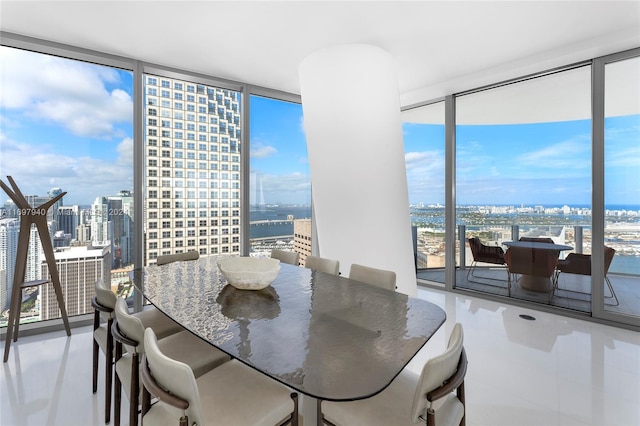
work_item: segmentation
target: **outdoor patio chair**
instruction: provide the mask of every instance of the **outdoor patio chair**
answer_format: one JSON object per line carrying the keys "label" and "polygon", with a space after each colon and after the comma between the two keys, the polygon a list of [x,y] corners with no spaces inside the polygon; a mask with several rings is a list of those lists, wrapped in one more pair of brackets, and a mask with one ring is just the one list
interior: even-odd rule
{"label": "outdoor patio chair", "polygon": [[[473,260],[467,274],[467,281],[472,282],[500,287],[504,285],[497,285],[492,283],[491,281],[500,281],[504,282],[509,280],[480,276],[476,275],[476,270],[478,262],[497,265],[506,266],[503,248],[499,246],[490,246],[483,244],[477,236],[467,239],[473,256]],[[470,278],[482,279],[485,281],[478,281]]]}
{"label": "outdoor patio chair", "polygon": [[521,237],[520,236],[519,241],[538,242],[543,243],[547,243],[554,244],[554,240],[548,237]]}
{"label": "outdoor patio chair", "polygon": [[[555,292],[557,290],[561,290],[572,293],[586,294],[590,296],[591,292],[584,292],[562,288],[559,288],[559,277],[561,273],[570,274],[575,274],[587,276],[591,276],[591,254],[569,253],[566,259],[558,261],[555,281],[554,294],[559,297]],[[610,292],[609,296],[604,297],[608,299],[614,299],[615,303],[608,305],[615,306],[620,305],[612,285],[607,275],[615,253],[615,249],[605,246],[604,255],[605,264],[604,279]]]}
{"label": "outdoor patio chair", "polygon": [[[549,304],[552,298],[555,279],[555,270],[558,260],[558,250],[552,250],[535,249],[523,247],[510,247],[505,254],[505,260],[507,265],[509,294],[511,293],[511,285],[517,275],[522,275],[534,280],[537,278],[548,279],[548,286],[541,290],[535,291],[549,291]],[[522,282],[521,287],[525,284]]]}

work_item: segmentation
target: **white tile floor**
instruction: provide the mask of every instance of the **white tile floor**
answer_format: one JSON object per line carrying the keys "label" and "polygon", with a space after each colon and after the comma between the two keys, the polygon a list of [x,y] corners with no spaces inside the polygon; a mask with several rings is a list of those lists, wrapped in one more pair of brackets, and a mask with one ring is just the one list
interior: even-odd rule
{"label": "white tile floor", "polygon": [[[620,425],[629,426],[640,425],[640,333],[517,307],[505,306],[486,300],[420,288],[417,295],[445,308],[448,316],[446,323],[407,367],[418,372],[425,360],[441,352],[454,323],[461,322],[464,327],[469,366],[466,382],[467,406],[467,425],[542,425]],[[91,392],[91,328],[73,329],[70,339],[62,332],[20,338],[12,347],[9,361],[3,364],[0,379],[0,425],[102,425],[104,416],[103,363],[101,367],[98,395]],[[536,321],[521,320],[519,314],[533,315]],[[123,411],[125,421],[128,408],[125,402]]]}

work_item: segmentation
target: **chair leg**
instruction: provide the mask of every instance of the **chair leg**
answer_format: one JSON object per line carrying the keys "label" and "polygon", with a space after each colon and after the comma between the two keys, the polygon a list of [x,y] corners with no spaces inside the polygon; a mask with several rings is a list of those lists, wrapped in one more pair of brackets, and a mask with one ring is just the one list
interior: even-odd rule
{"label": "chair leg", "polygon": [[[615,301],[615,303],[605,303],[606,305],[611,306],[619,306],[619,301],[611,283],[608,277],[605,275],[604,279],[607,286],[610,292],[611,296],[604,296],[605,299],[613,298]],[[555,277],[555,282],[554,295],[556,290],[562,290],[569,293],[575,293],[580,294],[587,295],[591,296],[591,292],[584,292],[575,290],[565,289],[567,288],[561,289],[559,287],[559,277],[561,272],[559,270]],[[568,296],[556,296],[559,297],[564,297],[574,299]],[[581,298],[576,300],[582,300]]]}
{"label": "chair leg", "polygon": [[619,301],[616,294],[615,293],[612,285],[608,277],[605,276],[605,281],[607,284],[613,298],[614,298],[615,302],[615,304],[611,304],[610,306],[617,306],[619,305]]}
{"label": "chair leg", "polygon": [[460,401],[462,404],[464,409],[463,414],[463,416],[460,423],[460,426],[465,426],[466,422],[466,408],[465,397],[464,380],[460,385],[457,390],[457,396]]}
{"label": "chair leg", "polygon": [[294,392],[290,394],[290,396],[294,403],[294,409],[292,414],[292,418],[291,422],[292,426],[298,426],[299,422],[299,418],[298,399],[298,393]]}
{"label": "chair leg", "polygon": [[105,423],[110,423],[111,402],[113,367],[113,337],[111,333],[111,329],[113,321],[113,319],[109,318],[107,326],[107,336],[106,361],[105,384]]}
{"label": "chair leg", "polygon": [[94,394],[97,392],[98,372],[99,345],[94,338],[93,343],[93,374],[92,387],[92,391]]}
{"label": "chair leg", "polygon": [[470,275],[472,275],[472,272],[477,262],[473,261],[472,262],[467,273],[467,281],[471,281],[470,279]]}
{"label": "chair leg", "polygon": [[137,426],[138,420],[139,392],[140,394],[139,383],[139,379],[140,375],[139,368],[139,364],[138,360],[139,354],[136,352],[132,354],[131,360],[132,364],[131,378],[130,401],[129,426]]}
{"label": "chair leg", "polygon": [[121,406],[121,400],[122,384],[118,374],[117,375],[117,371],[114,376],[114,391],[113,389],[114,397],[113,395],[114,401],[113,400],[114,407],[114,426],[120,426]]}
{"label": "chair leg", "polygon": [[[97,392],[98,370],[99,347],[98,343],[94,337],[93,342],[93,372],[92,391],[94,394]],[[98,310],[94,310],[94,324],[93,328],[94,332],[99,327],[100,315]]]}

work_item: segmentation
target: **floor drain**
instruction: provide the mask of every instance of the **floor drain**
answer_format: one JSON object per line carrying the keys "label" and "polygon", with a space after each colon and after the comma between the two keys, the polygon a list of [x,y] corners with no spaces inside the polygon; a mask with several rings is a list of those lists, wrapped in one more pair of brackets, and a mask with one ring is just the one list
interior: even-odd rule
{"label": "floor drain", "polygon": [[532,316],[524,314],[520,314],[519,317],[526,320],[530,320],[531,321],[536,320],[536,318]]}

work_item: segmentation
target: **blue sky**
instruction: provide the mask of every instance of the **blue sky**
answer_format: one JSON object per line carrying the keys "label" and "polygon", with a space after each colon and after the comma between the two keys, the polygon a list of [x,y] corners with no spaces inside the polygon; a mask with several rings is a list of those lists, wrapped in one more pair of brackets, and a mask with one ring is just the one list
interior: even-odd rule
{"label": "blue sky", "polygon": [[[562,122],[513,125],[470,125],[457,127],[456,142],[456,154],[457,204],[508,205],[532,204],[591,205],[591,120]],[[640,204],[640,141],[640,115],[614,117],[606,119],[605,188],[607,204]],[[444,126],[404,123],[404,135],[410,203],[444,203]]]}
{"label": "blue sky", "polygon": [[[302,106],[298,104],[256,96],[250,96],[250,112],[251,116],[250,131],[250,162],[251,172],[256,174],[257,178],[262,181],[262,186],[265,204],[311,204],[311,188],[307,150],[302,118]],[[252,202],[256,199],[252,196]]]}
{"label": "blue sky", "polygon": [[[133,176],[132,103],[132,73],[126,71],[8,48],[0,46],[0,176],[12,175],[25,193],[42,195],[53,187],[59,187],[68,192],[64,204],[90,204],[96,196],[112,195],[123,189],[131,189]],[[459,204],[553,204],[590,205],[591,171],[590,120],[568,122],[494,126],[459,126],[457,132],[457,200]],[[250,102],[251,171],[262,183],[265,203],[309,204],[310,200],[310,181],[301,105],[252,95]],[[403,128],[410,203],[444,203],[444,126],[404,123]],[[609,118],[606,124],[607,153],[606,186],[607,204],[640,204],[640,119],[640,115]]]}
{"label": "blue sky", "polygon": [[0,177],[12,176],[25,194],[43,195],[52,187],[59,187],[68,192],[64,199],[65,204],[90,204],[96,196],[113,195],[122,189],[132,189],[133,165],[132,114],[133,106],[131,93],[132,77],[130,72],[8,48],[0,46]]}

